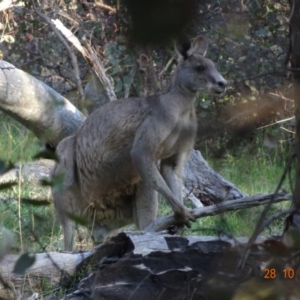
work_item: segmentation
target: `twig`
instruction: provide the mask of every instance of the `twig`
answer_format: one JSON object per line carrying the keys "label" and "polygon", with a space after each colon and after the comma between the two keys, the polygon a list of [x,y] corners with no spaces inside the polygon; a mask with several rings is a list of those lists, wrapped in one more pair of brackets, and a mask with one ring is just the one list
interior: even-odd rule
{"label": "twig", "polygon": [[125,97],[125,99],[129,97],[131,85],[132,85],[133,79],[135,75],[136,71],[136,65],[133,65],[132,69],[131,70],[129,75],[130,79],[129,83],[128,84],[125,88],[124,99]]}
{"label": "twig", "polygon": [[95,52],[86,40],[84,38],[85,47],[81,45],[81,44],[77,37],[67,28],[62,24],[60,20],[56,19],[57,20],[51,20],[53,24],[55,24],[56,28],[62,33],[69,42],[71,42],[76,49],[81,52],[84,58],[85,58],[92,68],[100,82],[103,86],[110,101],[116,100],[117,98],[114,92],[113,85],[113,80],[106,75],[104,67],[102,63],[98,58]]}
{"label": "twig", "polygon": [[289,208],[291,209],[287,209],[279,212],[270,217],[265,221],[263,222],[262,227],[263,229],[270,225],[273,221],[285,215],[295,212],[295,209],[293,208]]}
{"label": "twig", "polygon": [[117,100],[117,98],[114,92],[113,84],[114,84],[113,80],[112,78],[107,76],[104,67],[102,63],[98,58],[95,52],[86,40],[84,38],[84,40],[88,55],[86,58],[90,64],[98,78],[103,85],[105,89],[106,93],[110,100],[111,101]]}
{"label": "twig", "polygon": [[169,67],[173,61],[175,59],[176,55],[173,55],[169,60],[165,66],[159,74],[158,77],[161,78],[163,74],[164,74]]}
{"label": "twig", "polygon": [[300,72],[300,68],[287,68],[288,71],[293,72]]}
{"label": "twig", "polygon": [[295,258],[300,255],[300,251],[295,252],[297,253],[292,253],[294,254],[290,256],[284,263],[284,265],[286,265],[292,262],[294,259]]}
{"label": "twig", "polygon": [[18,217],[19,223],[18,221],[19,229],[19,233],[20,241],[21,251],[24,251],[23,244],[22,226],[21,217],[21,181],[22,183],[21,176],[21,171],[22,167],[20,163],[19,167],[18,186]]}
{"label": "twig", "polygon": [[294,119],[296,118],[294,117],[290,117],[292,118],[289,118],[277,121],[273,123],[259,127],[256,129],[261,129],[275,125],[285,123]]}
{"label": "twig", "polygon": [[286,74],[286,70],[280,70],[282,71],[274,70],[272,71],[268,71],[252,76],[242,80],[243,81],[252,80],[262,77],[270,75],[274,75],[285,76]]}
{"label": "twig", "polygon": [[110,11],[116,13],[116,9],[110,6],[98,1],[96,1],[95,5],[96,3],[96,7],[97,6]]}
{"label": "twig", "polygon": [[5,289],[7,289],[12,290],[12,287],[5,281],[1,275],[0,273],[0,282]]}
{"label": "twig", "polygon": [[271,93],[268,93],[270,96],[278,98],[285,101],[293,102],[294,104],[294,100],[293,99],[289,99],[289,98],[282,96],[284,95],[280,95],[273,93],[269,92]]}
{"label": "twig", "polygon": [[[229,124],[233,122],[235,120],[239,118],[244,115],[249,115],[250,113],[254,113],[258,112],[258,110],[255,106],[254,108],[246,110],[244,110],[236,114],[228,120],[226,120],[225,124]],[[264,103],[263,105],[259,107],[260,110],[265,107],[269,105],[271,103]],[[262,128],[264,127],[259,127],[259,129]]]}
{"label": "twig", "polygon": [[296,132],[285,128],[285,127],[282,126],[279,128],[291,134],[295,134]]}

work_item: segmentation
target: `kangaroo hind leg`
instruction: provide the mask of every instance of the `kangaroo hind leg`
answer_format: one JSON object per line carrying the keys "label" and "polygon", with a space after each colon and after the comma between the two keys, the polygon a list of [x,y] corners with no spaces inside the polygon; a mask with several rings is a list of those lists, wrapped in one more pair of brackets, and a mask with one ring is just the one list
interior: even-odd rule
{"label": "kangaroo hind leg", "polygon": [[75,232],[75,223],[70,219],[68,215],[77,215],[80,213],[79,209],[81,200],[79,187],[76,181],[76,168],[74,152],[74,136],[71,136],[64,139],[57,147],[56,153],[59,158],[59,161],[53,171],[52,178],[63,176],[61,184],[52,187],[52,191],[56,213],[64,231],[64,250],[69,251],[73,251],[73,243]]}
{"label": "kangaroo hind leg", "polygon": [[137,185],[135,200],[135,205],[133,206],[134,212],[133,214],[135,223],[138,229],[139,230],[143,230],[151,223],[156,219],[158,203],[158,193],[153,189],[148,186],[145,182],[141,181]]}

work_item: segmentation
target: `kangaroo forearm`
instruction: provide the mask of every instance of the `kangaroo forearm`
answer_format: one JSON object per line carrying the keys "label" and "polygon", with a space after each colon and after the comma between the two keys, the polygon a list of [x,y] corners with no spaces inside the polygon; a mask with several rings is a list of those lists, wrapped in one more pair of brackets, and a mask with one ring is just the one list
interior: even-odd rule
{"label": "kangaroo forearm", "polygon": [[175,196],[177,200],[181,203],[183,203],[182,190],[182,181],[176,175],[174,171],[171,166],[169,167],[164,166],[162,169],[161,173],[163,178],[172,192]]}
{"label": "kangaroo forearm", "polygon": [[182,197],[177,198],[178,196],[178,188],[176,185],[170,184],[171,186],[171,190],[170,188],[164,179],[158,171],[156,167],[155,166],[156,171],[154,172],[157,174],[153,174],[151,182],[152,188],[159,192],[163,197],[165,197],[171,206],[174,212],[174,213],[178,213],[180,214],[184,210],[184,206],[181,201]]}
{"label": "kangaroo forearm", "polygon": [[175,193],[172,191],[158,170],[155,164],[153,164],[150,166],[146,167],[147,163],[144,161],[137,162],[137,159],[136,161],[136,167],[142,179],[152,188],[158,192],[164,197],[165,197],[171,206],[174,212],[174,213],[178,213],[180,214],[184,208],[183,204],[180,202],[181,198],[177,199],[177,188],[171,184],[172,188],[174,188]]}

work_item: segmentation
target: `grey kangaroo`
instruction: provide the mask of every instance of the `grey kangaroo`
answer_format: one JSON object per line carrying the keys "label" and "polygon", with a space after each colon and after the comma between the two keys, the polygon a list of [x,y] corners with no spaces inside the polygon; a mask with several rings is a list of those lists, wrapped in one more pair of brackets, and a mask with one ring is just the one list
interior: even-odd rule
{"label": "grey kangaroo", "polygon": [[182,174],[184,166],[193,148],[197,127],[197,123],[194,104],[198,92],[212,92],[220,95],[225,91],[227,83],[217,70],[213,62],[204,57],[209,43],[204,37],[198,36],[193,42],[187,41],[175,44],[178,55],[178,65],[176,69],[168,93],[143,98],[133,98],[110,102],[100,107],[93,112],[75,134],[66,138],[60,142],[57,148],[57,154],[60,159],[52,175],[64,174],[63,189],[59,190],[53,189],[54,202],[57,214],[64,230],[64,250],[72,250],[75,224],[70,215],[78,215],[88,218],[91,222],[92,237],[97,241],[101,241],[118,229],[134,222],[139,230],[144,230],[156,218],[158,192],[166,199],[171,206],[179,224],[189,225],[189,221],[194,219],[191,211],[184,207],[182,193]]}

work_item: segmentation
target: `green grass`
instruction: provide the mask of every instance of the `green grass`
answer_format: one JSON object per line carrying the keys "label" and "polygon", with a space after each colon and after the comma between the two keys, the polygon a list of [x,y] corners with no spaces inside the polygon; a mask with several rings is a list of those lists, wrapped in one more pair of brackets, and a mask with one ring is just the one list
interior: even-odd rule
{"label": "green grass", "polygon": [[[10,230],[14,235],[19,249],[31,252],[40,252],[61,249],[62,234],[60,226],[55,217],[53,205],[43,206],[19,205],[19,197],[50,199],[49,191],[40,190],[31,186],[25,182],[19,186],[15,186],[4,192],[0,192],[0,199],[5,198],[10,200],[0,202],[0,225]],[[212,167],[224,177],[236,185],[240,190],[249,195],[260,193],[270,193],[274,191],[282,174],[287,155],[279,149],[273,149],[269,150],[262,147],[259,141],[250,147],[246,145],[238,150],[238,155],[228,154],[226,158],[215,160],[204,154]],[[257,207],[248,209],[230,212],[221,215],[201,218],[194,222],[191,229],[185,230],[184,234],[204,235],[229,234],[236,236],[249,236],[253,231],[263,207]],[[0,118],[0,159],[15,162],[31,160],[31,157],[39,151],[39,142],[31,133],[15,121],[2,114]],[[280,234],[282,230],[283,219],[274,222],[263,234]],[[283,202],[272,206],[269,215],[288,207],[290,203]],[[170,207],[162,200],[159,207],[159,215],[165,215],[171,213]],[[290,190],[288,182],[284,182],[284,189]]]}
{"label": "green grass", "polygon": [[[239,157],[228,156],[226,159],[213,161],[213,160],[208,159],[210,164],[217,172],[228,180],[234,183],[240,190],[249,195],[260,193],[269,193],[274,191],[282,175],[285,165],[285,161],[282,160],[280,155],[275,151],[271,151],[267,152],[267,150],[257,149],[255,155],[244,154]],[[289,189],[288,182],[285,182],[283,188]]]}
{"label": "green grass", "polygon": [[[60,244],[59,240],[60,236],[60,226],[56,220],[53,205],[47,205],[37,206],[29,204],[19,204],[19,186],[15,186],[5,193],[1,193],[1,197],[8,199],[8,200],[0,202],[0,224],[11,231],[14,236],[17,250],[33,252],[42,252],[55,250],[60,248]],[[32,187],[27,183],[25,183],[20,186],[21,190],[21,197],[29,199],[35,198],[36,199],[50,200],[49,193],[45,191],[45,189],[39,191],[35,187],[35,194],[32,193]]]}
{"label": "green grass", "polygon": [[2,113],[0,116],[0,159],[13,162],[26,161],[30,160],[33,155],[39,151],[39,143],[37,138],[33,134],[20,124],[16,121]]}
{"label": "green grass", "polygon": [[[253,149],[247,149],[238,156],[227,155],[226,159],[214,159],[206,158],[212,168],[246,194],[251,195],[262,193],[270,193],[274,192],[283,173],[287,158],[286,151],[262,148],[256,144],[255,152]],[[260,206],[236,211],[228,212],[221,215],[205,217],[199,219],[193,223],[191,229],[186,229],[184,235],[215,235],[219,233],[223,235],[246,236],[250,236],[256,225],[264,206]],[[269,235],[277,235],[282,233],[284,217],[272,223],[262,234]],[[272,205],[268,215],[269,216],[279,211],[289,208],[291,204],[290,202],[283,202]],[[160,205],[159,214],[164,215],[170,214],[170,209],[164,200]],[[282,188],[288,191],[291,191],[288,180],[285,180]]]}
{"label": "green grass", "polygon": [[[0,192],[0,225],[8,229],[13,233],[15,240],[16,248],[23,251],[38,252],[54,250],[59,248],[60,228],[56,220],[53,205],[47,206],[35,206],[23,204],[19,207],[19,197],[28,198],[50,199],[49,189],[47,192],[44,188],[30,186],[26,181],[16,186],[14,186],[7,190]],[[32,160],[32,156],[38,153],[40,145],[38,140],[31,132],[14,120],[4,114],[0,114],[0,159],[7,162],[10,161],[14,163],[24,162]],[[0,244],[4,242],[0,239]]]}

